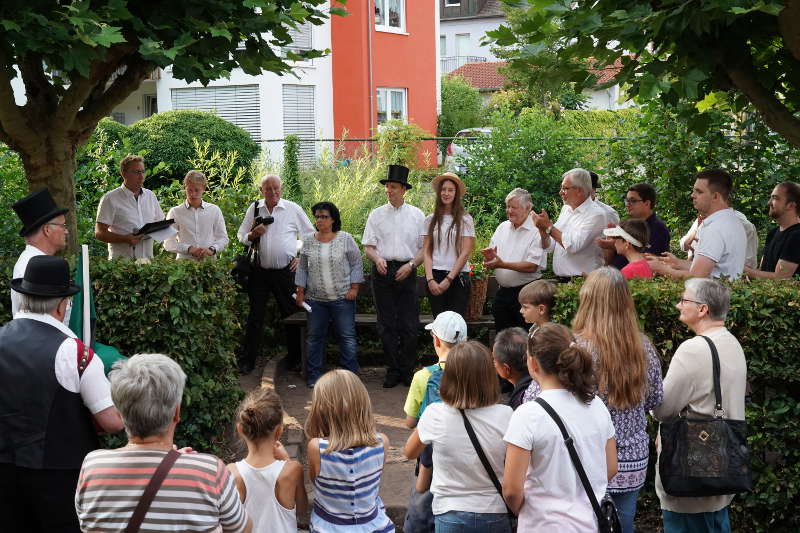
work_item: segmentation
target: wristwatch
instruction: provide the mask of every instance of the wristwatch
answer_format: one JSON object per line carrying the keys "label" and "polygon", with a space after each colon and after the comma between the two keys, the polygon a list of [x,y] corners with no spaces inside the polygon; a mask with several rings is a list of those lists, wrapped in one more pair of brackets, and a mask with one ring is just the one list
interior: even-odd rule
{"label": "wristwatch", "polygon": [[545,231],[546,234],[550,235],[552,230],[554,227],[554,225],[552,223]]}
{"label": "wristwatch", "polygon": [[216,255],[217,251],[215,247],[213,246],[209,246],[209,249],[212,253],[212,255]]}
{"label": "wristwatch", "polygon": [[410,265],[413,270],[416,266],[414,263],[413,259],[411,260],[409,260],[408,264]]}

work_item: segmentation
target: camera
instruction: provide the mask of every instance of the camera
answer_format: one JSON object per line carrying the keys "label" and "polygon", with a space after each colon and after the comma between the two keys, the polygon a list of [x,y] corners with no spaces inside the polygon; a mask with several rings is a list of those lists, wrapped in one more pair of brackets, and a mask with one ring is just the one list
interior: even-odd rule
{"label": "camera", "polygon": [[253,225],[257,225],[262,224],[266,226],[271,224],[275,221],[273,216],[259,216],[255,218],[255,224]]}

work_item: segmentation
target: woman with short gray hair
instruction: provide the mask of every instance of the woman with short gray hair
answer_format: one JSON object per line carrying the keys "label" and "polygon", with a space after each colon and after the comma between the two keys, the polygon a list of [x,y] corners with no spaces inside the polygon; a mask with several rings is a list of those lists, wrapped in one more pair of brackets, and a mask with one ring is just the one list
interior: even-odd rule
{"label": "woman with short gray hair", "polygon": [[[720,380],[722,403],[726,418],[740,420],[745,419],[746,360],[740,343],[726,328],[724,322],[729,308],[730,290],[718,281],[706,278],[694,278],[686,281],[684,290],[676,307],[680,311],[679,319],[698,335],[683,342],[674,354],[663,382],[664,393],[661,405],[652,411],[658,420],[673,419],[683,412],[687,417],[710,418],[714,417],[715,403],[711,349],[705,338],[710,339],[717,349],[720,361]],[[731,531],[727,510],[734,495],[699,497],[677,497],[665,493],[657,467],[656,472],[656,490],[661,504],[665,533],[702,532],[727,533]]]}
{"label": "woman with short gray hair", "polygon": [[[76,492],[75,503],[82,531],[120,531],[126,528],[153,474],[171,450],[175,448],[173,441],[175,429],[180,418],[181,400],[187,376],[177,363],[164,354],[138,354],[125,361],[118,361],[110,374],[112,398],[122,418],[128,437],[128,444],[120,449],[94,451],[88,454],[83,462]],[[145,514],[142,528],[147,528],[148,519],[162,531],[203,532],[214,531],[250,533],[252,526],[241,504],[230,472],[218,458],[212,455],[195,453],[189,448],[185,448],[167,474],[150,505],[151,513]]]}

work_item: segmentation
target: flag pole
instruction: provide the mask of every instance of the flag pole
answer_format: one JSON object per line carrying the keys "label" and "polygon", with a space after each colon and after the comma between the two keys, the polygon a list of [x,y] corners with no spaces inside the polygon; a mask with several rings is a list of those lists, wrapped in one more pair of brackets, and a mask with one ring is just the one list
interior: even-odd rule
{"label": "flag pole", "polygon": [[82,271],[83,317],[83,341],[86,346],[92,347],[91,330],[91,315],[90,289],[89,266],[89,260],[88,245],[84,244],[81,246],[82,260]]}

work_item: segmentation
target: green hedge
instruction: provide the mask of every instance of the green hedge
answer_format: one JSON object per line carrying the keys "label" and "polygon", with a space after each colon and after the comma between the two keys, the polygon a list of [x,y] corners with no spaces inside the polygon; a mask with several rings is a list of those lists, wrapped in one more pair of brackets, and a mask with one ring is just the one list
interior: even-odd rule
{"label": "green hedge", "polygon": [[[800,282],[740,282],[732,283],[731,305],[726,324],[742,345],[747,360],[748,378],[751,388],[746,411],[750,434],[749,439],[755,481],[753,493],[738,496],[733,500],[731,520],[735,531],[800,531],[800,515],[795,511],[800,492],[800,449],[797,444],[800,440]],[[644,280],[630,283],[642,327],[662,355],[662,370],[665,375],[670,359],[679,344],[694,335],[679,319],[675,306],[683,289],[683,283],[661,279],[656,282]],[[580,282],[560,286],[554,312],[554,321],[569,325],[577,309]],[[648,491],[653,491],[653,467],[649,473]]]}

